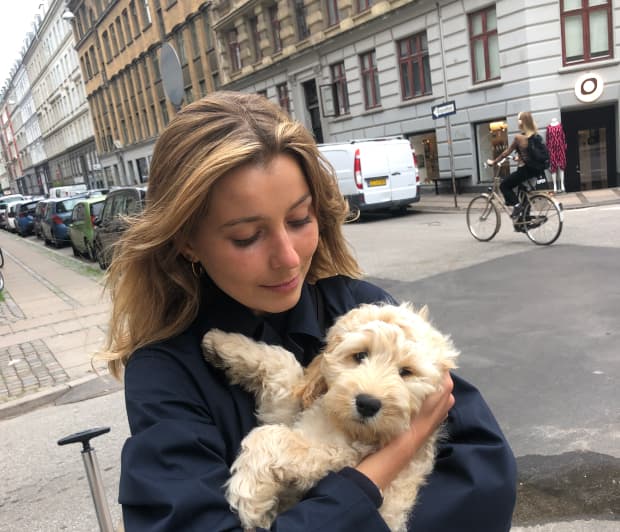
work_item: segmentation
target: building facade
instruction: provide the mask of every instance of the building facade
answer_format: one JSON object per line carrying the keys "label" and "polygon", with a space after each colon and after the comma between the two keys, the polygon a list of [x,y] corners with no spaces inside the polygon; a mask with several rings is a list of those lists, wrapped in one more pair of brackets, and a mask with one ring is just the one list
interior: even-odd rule
{"label": "building facade", "polygon": [[159,55],[164,42],[175,47],[180,64],[183,105],[219,88],[261,93],[280,104],[312,131],[319,142],[398,135],[409,138],[416,153],[422,179],[428,182],[435,177],[468,176],[469,187],[486,186],[492,176],[483,161],[504,149],[517,131],[517,112],[531,110],[544,137],[553,118],[561,122],[566,144],[562,171],[567,191],[618,186],[618,99],[620,95],[619,0],[499,1],[324,0],[68,0],[76,44],[94,126],[97,149],[108,185],[145,182],[155,139],[177,110],[165,95],[170,73],[160,72]]}
{"label": "building facade", "polygon": [[97,146],[107,183],[119,185],[141,183],[148,179],[149,166],[155,140],[177,110],[166,96],[159,64],[159,54],[163,43],[170,42],[176,50],[180,64],[185,105],[215,89],[210,66],[219,63],[214,54],[207,2],[195,0],[127,0],[123,1],[71,0],[67,6],[74,16],[73,25],[77,51],[86,84],[86,95],[92,112]]}
{"label": "building facade", "polygon": [[65,17],[66,7],[65,0],[52,0],[41,3],[32,23],[32,30],[25,37],[21,58],[3,87],[0,99],[3,156],[7,170],[10,191],[33,195],[46,194],[51,187],[76,184],[86,184],[91,188],[103,186],[102,173],[95,144],[92,121],[74,43],[71,22]]}
{"label": "building facade", "polygon": [[470,186],[484,185],[491,180],[491,170],[484,167],[484,160],[502,151],[518,130],[516,114],[527,110],[533,112],[543,138],[553,117],[562,123],[566,144],[564,167],[554,169],[564,174],[566,191],[618,186],[618,99],[620,95],[619,38],[620,3],[612,0],[508,1],[471,0],[466,3],[446,0],[440,2],[384,0],[277,2],[214,0],[212,7],[213,23],[221,58],[221,83],[226,88],[263,93],[279,102],[312,131],[319,142],[397,135],[409,137],[417,155],[422,180],[449,175],[470,176]]}

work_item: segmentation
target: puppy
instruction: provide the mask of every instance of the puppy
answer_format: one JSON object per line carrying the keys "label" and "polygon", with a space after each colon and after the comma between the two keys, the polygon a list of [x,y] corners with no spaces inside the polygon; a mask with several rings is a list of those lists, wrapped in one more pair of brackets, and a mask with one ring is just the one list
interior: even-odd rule
{"label": "puppy", "polygon": [[[357,466],[364,457],[378,449],[406,430],[427,396],[440,388],[443,372],[454,368],[458,353],[450,340],[430,324],[426,306],[417,313],[409,303],[399,305],[362,305],[341,316],[328,331],[325,350],[304,370],[291,353],[280,347],[258,343],[242,335],[212,329],[204,337],[203,350],[208,362],[224,370],[231,383],[238,384],[255,395],[260,426],[251,431],[243,440],[240,453],[232,467],[232,475],[226,486],[227,499],[246,528],[260,527],[269,528],[275,516],[300,500],[302,496],[330,471]],[[437,436],[437,432],[420,450],[412,461],[384,491],[384,501],[379,510],[391,531],[405,531],[407,520],[419,489],[433,468]]]}

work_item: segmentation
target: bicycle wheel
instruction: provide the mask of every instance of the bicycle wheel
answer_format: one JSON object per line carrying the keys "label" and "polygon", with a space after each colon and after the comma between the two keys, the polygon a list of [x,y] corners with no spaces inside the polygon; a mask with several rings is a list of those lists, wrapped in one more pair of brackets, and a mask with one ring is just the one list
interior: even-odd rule
{"label": "bicycle wheel", "polygon": [[0,250],[0,267],[1,269],[4,265],[4,258],[3,253],[1,247]]}
{"label": "bicycle wheel", "polygon": [[529,201],[524,210],[525,231],[529,239],[533,242],[539,245],[549,245],[556,241],[561,233],[563,225],[563,214],[561,209],[557,203],[545,194],[535,194],[529,198]]}
{"label": "bicycle wheel", "polygon": [[2,272],[0,272],[0,291],[2,291],[4,287],[4,278]]}
{"label": "bicycle wheel", "polygon": [[500,228],[500,214],[496,206],[488,194],[482,194],[473,198],[467,207],[466,216],[468,228],[473,237],[480,241],[489,241],[497,234]]}

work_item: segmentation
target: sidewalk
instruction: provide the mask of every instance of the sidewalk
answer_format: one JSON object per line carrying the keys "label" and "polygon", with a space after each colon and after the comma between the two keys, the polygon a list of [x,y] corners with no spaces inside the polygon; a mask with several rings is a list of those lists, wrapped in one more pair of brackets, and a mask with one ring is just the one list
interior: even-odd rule
{"label": "sidewalk", "polygon": [[110,305],[103,293],[102,274],[97,265],[91,266],[71,257],[61,255],[45,247],[42,242],[23,238],[1,231],[0,242],[5,258],[3,273],[5,280],[4,301],[0,302],[0,419],[13,417],[53,401],[70,389],[108,373],[103,364],[92,365],[90,355],[102,347]]}
{"label": "sidewalk", "polygon": [[[455,203],[455,197],[450,188],[444,184],[438,195],[435,192],[434,185],[424,185],[422,188],[421,199],[419,203],[413,203],[410,209],[429,212],[435,210],[443,211],[447,210],[464,211],[467,207],[471,199],[480,192],[467,192],[456,195],[456,206]],[[558,193],[554,194],[555,199],[562,204],[564,210],[584,208],[608,204],[620,203],[620,187],[571,193]]]}

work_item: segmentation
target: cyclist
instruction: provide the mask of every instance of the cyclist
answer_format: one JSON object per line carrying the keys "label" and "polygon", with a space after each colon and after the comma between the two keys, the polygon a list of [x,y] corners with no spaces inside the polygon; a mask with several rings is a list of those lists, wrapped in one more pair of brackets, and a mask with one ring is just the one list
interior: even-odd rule
{"label": "cyclist", "polygon": [[501,159],[516,151],[517,155],[515,158],[518,163],[517,169],[504,179],[500,185],[500,189],[505,199],[506,204],[513,207],[512,216],[513,220],[518,219],[523,209],[514,190],[518,185],[531,178],[538,177],[541,171],[528,166],[528,157],[527,150],[529,138],[538,133],[536,124],[530,112],[520,112],[517,116],[518,124],[521,134],[516,134],[511,144],[499,156],[494,159],[488,159],[486,163],[490,166],[495,165]]}

